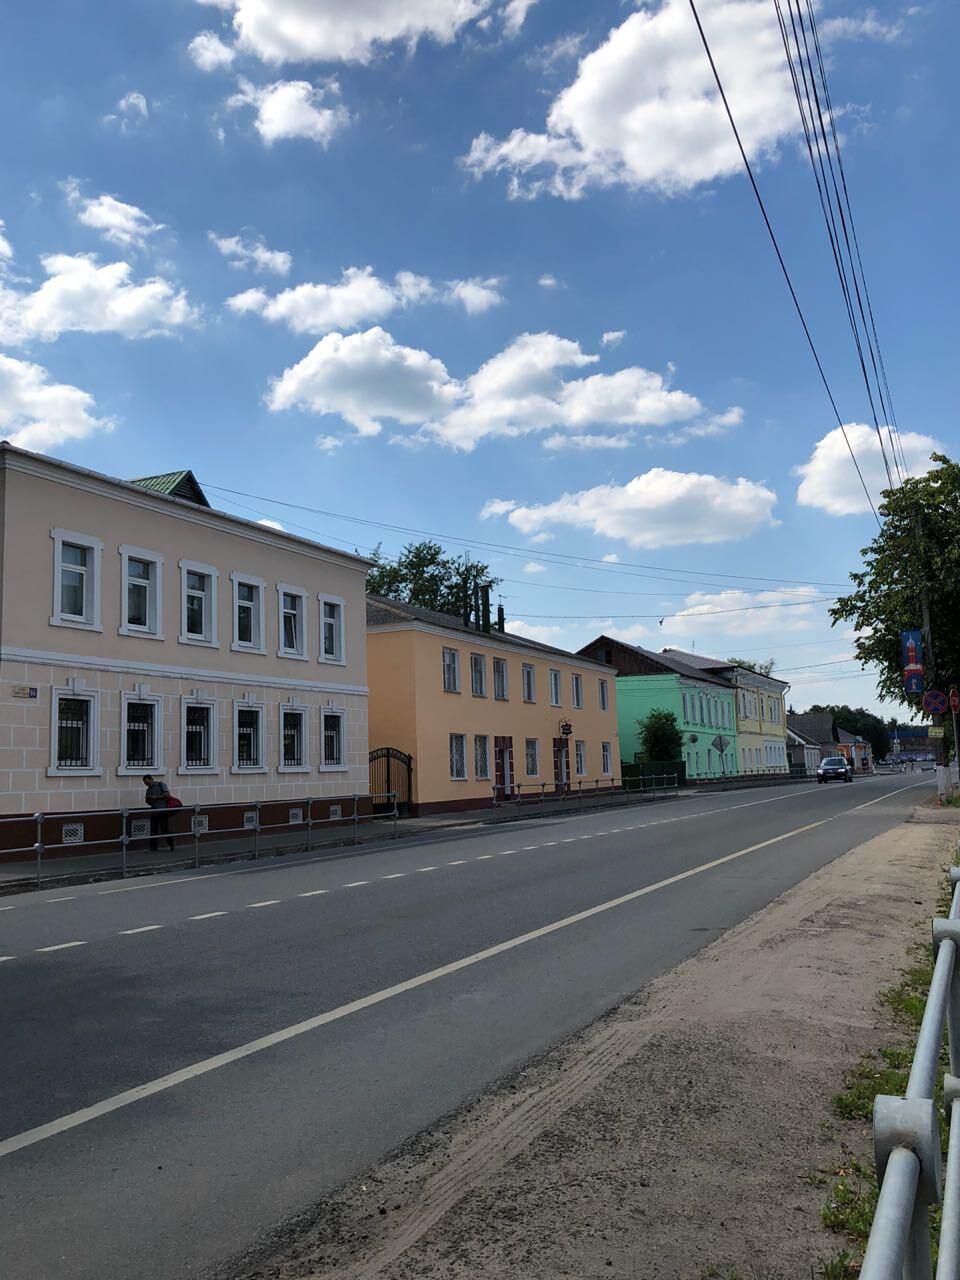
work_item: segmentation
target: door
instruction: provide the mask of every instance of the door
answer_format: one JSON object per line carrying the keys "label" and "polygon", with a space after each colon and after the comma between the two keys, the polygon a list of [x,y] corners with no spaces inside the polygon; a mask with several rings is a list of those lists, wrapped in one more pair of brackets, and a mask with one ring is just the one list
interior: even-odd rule
{"label": "door", "polygon": [[396,748],[382,747],[369,752],[370,793],[373,798],[373,813],[392,812],[395,797],[397,807],[401,815],[409,814],[412,796],[412,756]]}
{"label": "door", "polygon": [[554,779],[556,790],[567,790],[570,775],[569,756],[569,739],[565,737],[553,738]]}
{"label": "door", "polygon": [[514,772],[512,742],[512,737],[506,736],[495,736],[494,741],[495,771],[495,782],[497,790],[497,799],[503,799],[512,796],[514,789]]}

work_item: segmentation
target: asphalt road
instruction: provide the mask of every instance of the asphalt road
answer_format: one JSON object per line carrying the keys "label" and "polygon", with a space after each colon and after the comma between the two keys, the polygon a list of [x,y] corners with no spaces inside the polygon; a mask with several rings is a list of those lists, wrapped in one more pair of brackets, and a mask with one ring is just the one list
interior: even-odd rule
{"label": "asphalt road", "polygon": [[835,785],[731,793],[520,824],[411,845],[365,850],[345,858],[263,864],[50,891],[0,901],[0,1232],[5,1280],[179,1280],[201,1275],[511,1069],[589,1021],[841,853],[900,822],[932,783],[891,776]]}

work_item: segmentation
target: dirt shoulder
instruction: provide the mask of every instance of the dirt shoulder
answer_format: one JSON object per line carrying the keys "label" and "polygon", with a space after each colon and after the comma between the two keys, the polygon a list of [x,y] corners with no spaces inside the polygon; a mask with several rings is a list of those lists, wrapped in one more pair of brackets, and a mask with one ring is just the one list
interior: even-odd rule
{"label": "dirt shoulder", "polygon": [[[860,846],[814,875],[605,1017],[404,1147],[369,1174],[316,1206],[264,1248],[220,1273],[234,1280],[401,1280],[628,1276],[633,1280],[699,1280],[713,1272],[803,1277],[843,1245],[819,1224],[824,1193],[810,1175],[836,1160],[839,1138],[830,1105],[844,1069],[864,1052],[890,1042],[889,1016],[878,1011],[876,993],[894,979],[922,920],[930,915],[955,836],[948,827],[917,824],[903,826]],[[863,1131],[861,1157],[869,1152],[869,1134]]]}

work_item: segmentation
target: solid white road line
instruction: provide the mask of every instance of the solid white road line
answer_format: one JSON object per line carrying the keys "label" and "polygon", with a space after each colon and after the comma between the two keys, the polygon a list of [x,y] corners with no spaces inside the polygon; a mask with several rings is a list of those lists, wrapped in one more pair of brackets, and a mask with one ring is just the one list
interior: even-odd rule
{"label": "solid white road line", "polygon": [[248,909],[259,908],[271,905],[275,905],[279,904],[281,900],[277,899],[265,900],[247,904]]}
{"label": "solid white road line", "polygon": [[189,917],[190,920],[204,920],[224,916],[228,914],[226,911],[213,911],[215,912],[203,913]]}
{"label": "solid white road line", "polygon": [[344,888],[357,887],[367,885],[371,882],[367,880],[361,880],[353,882],[349,882],[343,885]]}
{"label": "solid white road line", "polygon": [[301,892],[297,896],[302,898],[323,895],[328,893],[329,891],[325,889],[319,889],[311,891]]}
{"label": "solid white road line", "polygon": [[856,806],[853,810],[847,812],[854,812],[870,806],[877,803],[882,800],[888,798],[901,792],[913,789],[919,786],[928,785],[924,783],[917,783],[899,788],[893,792],[887,793],[872,800]]}
{"label": "solid white road line", "polygon": [[64,943],[47,946],[35,949],[39,953],[49,952],[54,952],[86,945],[88,944],[84,941],[73,941]]}
{"label": "solid white road line", "polygon": [[0,1158],[68,1131],[108,1114],[268,1049],[513,950],[765,848],[824,825],[833,819],[825,818],[731,853],[563,918],[307,1019],[212,1057],[203,1060],[1,1141]]}
{"label": "solid white road line", "polygon": [[164,926],[157,924],[153,924],[120,931],[120,935],[129,936],[156,930],[160,929]]}

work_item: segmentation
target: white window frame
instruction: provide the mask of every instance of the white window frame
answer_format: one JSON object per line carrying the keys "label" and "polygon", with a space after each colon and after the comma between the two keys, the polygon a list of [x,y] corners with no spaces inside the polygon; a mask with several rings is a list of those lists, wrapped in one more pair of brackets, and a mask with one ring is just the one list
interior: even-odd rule
{"label": "white window frame", "polygon": [[[509,701],[509,664],[506,658],[493,657],[492,661],[493,683],[493,696],[496,701]],[[502,693],[497,692],[498,681],[497,676],[499,670],[502,674]]]}
{"label": "white window frame", "polygon": [[575,709],[583,709],[583,678],[578,672],[571,675],[571,685],[572,707]]}
{"label": "white window frame", "polygon": [[[320,706],[320,739],[318,756],[319,760],[318,769],[323,772],[344,772],[348,770],[347,760],[346,709],[327,706]],[[340,737],[341,759],[339,763],[327,763],[325,757],[324,716],[335,716],[339,718],[340,724]]]}
{"label": "white window frame", "polygon": [[559,669],[549,669],[550,706],[557,707],[562,706],[562,675]]}
{"label": "white window frame", "polygon": [[604,776],[608,776],[612,775],[612,756],[611,743],[608,741],[601,741],[601,754],[602,766],[601,771]]}
{"label": "white window frame", "polygon": [[[153,640],[164,641],[162,613],[163,605],[163,575],[164,557],[160,553],[122,543],[118,549],[121,559],[121,597],[120,601],[121,617],[118,634]],[[147,601],[147,625],[143,627],[128,622],[128,596],[131,577],[129,563],[132,558],[148,562],[153,566]]]}
{"label": "white window frame", "polygon": [[[342,666],[346,665],[345,647],[346,641],[346,632],[345,621],[346,603],[344,599],[327,593],[320,593],[318,597],[319,605],[319,646],[318,661],[322,663]],[[339,619],[338,652],[336,656],[326,656],[325,651],[324,637],[325,625],[325,612],[324,607],[327,603],[339,606]]]}
{"label": "white window frame", "polygon": [[[241,572],[232,572],[230,576],[232,585],[232,600],[233,638],[231,644],[231,651],[253,653],[265,655],[265,619],[264,614],[265,584],[263,580]],[[254,587],[254,596],[253,641],[243,642],[238,639],[239,591],[240,585]]]}
{"label": "white window frame", "polygon": [[[538,738],[525,738],[524,745],[524,758],[525,776],[530,777],[539,777],[540,773],[539,742]],[[529,767],[530,757],[528,752],[532,743],[533,749],[533,759],[535,767],[532,772]]]}
{"label": "white window frame", "polygon": [[[162,718],[163,700],[161,695],[151,694],[145,691],[141,693],[124,691],[121,696],[120,738],[118,776],[143,776],[146,772],[155,775],[166,773],[163,762],[163,741]],[[132,766],[126,763],[126,754],[128,719],[128,708],[130,703],[143,703],[152,704],[154,708],[153,723],[153,764]]]}
{"label": "white window frame", "polygon": [[[102,631],[101,607],[102,555],[104,543],[91,535],[53,527],[49,532],[54,544],[53,609],[49,621],[50,625],[98,632]],[[91,552],[91,563],[86,568],[84,596],[84,617],[78,617],[61,613],[61,581],[63,569],[63,543],[77,545]]]}
{"label": "white window frame", "polygon": [[[460,693],[461,689],[460,655],[459,650],[448,646],[442,646],[442,684],[444,693]],[[448,654],[453,656],[452,670],[453,684],[448,686],[447,681],[448,664],[446,659]]]}
{"label": "white window frame", "polygon": [[574,745],[574,756],[575,776],[580,777],[585,777],[587,772],[586,763],[586,744],[585,740],[575,740]]}
{"label": "white window frame", "polygon": [[[490,738],[488,734],[476,734],[474,737],[474,771],[475,779],[479,781],[490,781]],[[483,773],[477,769],[478,757],[478,744],[482,741],[485,745],[485,767]]]}
{"label": "white window frame", "polygon": [[[181,575],[181,618],[179,643],[212,648],[219,647],[218,634],[218,612],[219,572],[214,566],[197,562],[181,559],[178,565]],[[203,574],[208,577],[209,583],[206,595],[206,603],[208,607],[205,613],[206,630],[203,637],[187,634],[187,588],[188,576],[191,572]]]}
{"label": "white window frame", "polygon": [[[448,749],[449,755],[450,777],[450,781],[468,781],[467,755],[467,735],[463,733],[458,733],[450,732],[448,738]],[[459,738],[462,744],[463,774],[455,774],[453,770],[454,755],[453,750],[453,738]]]}
{"label": "white window frame", "polygon": [[[531,705],[536,704],[536,668],[534,664],[525,662],[522,666],[522,693],[524,702]],[[529,682],[530,697],[527,694],[527,688]]]}
{"label": "white window frame", "polygon": [[599,709],[606,712],[609,708],[609,688],[607,678],[598,678],[598,689]]}
{"label": "white window frame", "polygon": [[[303,588],[285,583],[277,583],[278,603],[278,643],[277,656],[308,662],[307,615],[308,593]],[[298,618],[301,647],[298,651],[285,648],[284,639],[284,595],[291,595],[299,600]]]}
{"label": "white window frame", "polygon": [[[471,691],[472,696],[478,698],[487,698],[487,667],[485,655],[471,652],[470,657]],[[475,678],[479,674],[479,681]]]}
{"label": "white window frame", "polygon": [[[185,695],[181,697],[180,734],[180,763],[177,770],[178,776],[210,775],[219,773],[219,747],[218,704],[216,699],[209,698],[199,695]],[[186,713],[189,706],[205,706],[209,711],[210,765],[188,765],[186,757]]]}
{"label": "white window frame", "polygon": [[[278,712],[278,757],[277,772],[286,774],[307,773],[311,772],[309,730],[309,709],[304,705],[293,700],[279,705]],[[301,725],[302,759],[300,765],[289,765],[284,762],[284,716],[292,713],[299,714]]]}
{"label": "white window frame", "polygon": [[[76,776],[99,777],[104,776],[100,763],[100,691],[87,689],[81,681],[72,681],[69,686],[51,689],[50,763],[46,771],[47,777],[65,777]],[[58,737],[59,703],[64,698],[88,701],[90,705],[88,735],[90,748],[88,765],[76,767],[63,767],[58,764]]]}
{"label": "white window frame", "polygon": [[[266,721],[264,704],[244,699],[235,699],[233,705],[232,762],[230,772],[234,775],[260,774],[269,772],[266,762]],[[252,765],[239,765],[238,760],[239,728],[239,714],[241,710],[257,711],[259,718],[259,763]]]}

